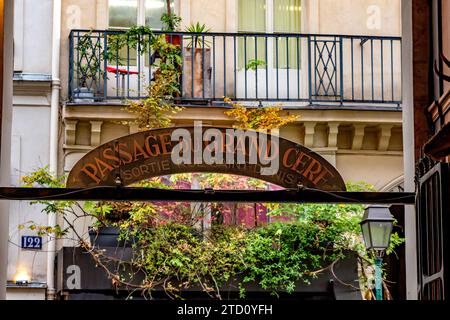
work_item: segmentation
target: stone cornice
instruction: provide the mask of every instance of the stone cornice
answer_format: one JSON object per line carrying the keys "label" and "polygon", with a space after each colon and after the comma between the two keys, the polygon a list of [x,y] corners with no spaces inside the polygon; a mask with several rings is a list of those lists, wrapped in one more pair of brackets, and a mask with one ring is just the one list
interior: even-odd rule
{"label": "stone cornice", "polygon": [[16,95],[25,96],[39,96],[46,95],[51,93],[51,81],[34,81],[18,80],[14,80],[13,85],[13,95],[18,96]]}
{"label": "stone cornice", "polygon": [[[299,123],[310,122],[326,123],[329,122],[337,122],[343,125],[348,124],[363,123],[367,125],[389,124],[401,126],[402,122],[402,112],[381,111],[339,110],[285,110],[285,115],[296,115],[300,116]],[[123,110],[123,105],[94,104],[90,105],[65,105],[63,108],[63,117],[66,119],[75,119],[83,121],[90,121],[94,120],[107,121],[115,121],[130,120],[135,119],[133,115]],[[210,107],[186,107],[183,111],[173,116],[174,123],[180,122],[200,120],[205,121],[214,121],[215,124],[220,123],[231,123],[232,119],[225,115],[226,108]]]}

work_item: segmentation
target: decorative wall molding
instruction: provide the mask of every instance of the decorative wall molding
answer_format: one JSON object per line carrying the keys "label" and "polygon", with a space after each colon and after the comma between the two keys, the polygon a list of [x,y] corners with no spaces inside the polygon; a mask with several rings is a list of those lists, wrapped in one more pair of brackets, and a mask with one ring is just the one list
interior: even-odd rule
{"label": "decorative wall molding", "polygon": [[68,145],[75,145],[76,141],[76,132],[78,121],[79,120],[67,120],[66,118],[65,123],[65,144]]}
{"label": "decorative wall molding", "polygon": [[305,140],[304,145],[309,148],[312,148],[314,145],[314,140],[315,130],[317,123],[315,122],[306,122],[305,124],[304,122],[305,132]]}
{"label": "decorative wall molding", "polygon": [[101,141],[101,131],[103,123],[103,121],[90,121],[91,125],[91,146],[93,146],[95,147],[100,145]]}
{"label": "decorative wall molding", "polygon": [[380,130],[378,136],[378,151],[387,151],[389,147],[390,139],[391,139],[393,126],[391,125],[380,125]]}
{"label": "decorative wall molding", "polygon": [[332,122],[328,123],[328,130],[329,128],[328,135],[328,147],[331,148],[336,148],[337,146],[337,140],[339,131],[339,127],[340,123],[336,122]]}
{"label": "decorative wall molding", "polygon": [[354,133],[352,145],[352,150],[361,150],[362,148],[364,137],[365,132],[366,124],[356,124],[352,127],[354,127]]}

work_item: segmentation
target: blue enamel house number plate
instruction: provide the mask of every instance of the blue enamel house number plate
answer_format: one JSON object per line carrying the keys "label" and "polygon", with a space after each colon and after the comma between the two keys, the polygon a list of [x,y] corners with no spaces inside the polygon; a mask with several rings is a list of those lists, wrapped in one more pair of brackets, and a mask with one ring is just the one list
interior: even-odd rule
{"label": "blue enamel house number plate", "polygon": [[42,237],[38,236],[22,236],[21,247],[21,248],[25,249],[40,250],[42,249]]}

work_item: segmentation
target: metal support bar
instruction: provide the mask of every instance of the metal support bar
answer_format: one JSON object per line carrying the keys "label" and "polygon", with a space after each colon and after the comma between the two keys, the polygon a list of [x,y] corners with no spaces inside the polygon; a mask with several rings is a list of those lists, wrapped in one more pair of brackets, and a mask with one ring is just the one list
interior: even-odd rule
{"label": "metal support bar", "polygon": [[56,201],[71,200],[85,201],[89,200],[94,201],[106,200],[111,201],[143,201],[200,202],[228,202],[251,203],[324,203],[373,204],[391,204],[406,205],[415,203],[415,194],[398,192],[330,192],[305,188],[270,191],[228,190],[169,190],[146,188],[102,187],[83,189],[47,188],[9,188],[1,187],[0,192],[0,199],[7,200],[52,200]]}
{"label": "metal support bar", "polygon": [[377,257],[375,260],[375,282],[376,296],[376,300],[383,300],[382,287],[382,259],[381,257]]}

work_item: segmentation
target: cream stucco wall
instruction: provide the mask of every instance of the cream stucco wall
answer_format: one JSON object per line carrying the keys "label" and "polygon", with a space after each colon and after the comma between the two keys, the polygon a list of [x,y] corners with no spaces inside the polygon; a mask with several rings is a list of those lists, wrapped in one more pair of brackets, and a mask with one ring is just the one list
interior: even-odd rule
{"label": "cream stucco wall", "polygon": [[382,154],[353,154],[338,153],[337,160],[337,168],[346,182],[356,182],[363,181],[372,185],[379,191],[393,180],[403,175],[403,158],[401,154],[395,154],[389,155],[388,153]]}
{"label": "cream stucco wall", "polygon": [[[1,34],[3,47],[2,60],[0,63],[2,66],[2,72],[4,76],[0,85],[0,90],[2,90],[1,98],[2,107],[0,137],[0,186],[10,186],[10,163],[11,147],[12,103],[13,85],[11,77],[13,70],[13,20],[14,4],[13,0],[2,1],[2,11],[0,17],[0,23],[3,25]],[[8,225],[10,205],[10,201],[0,201],[0,300],[5,300],[6,296],[8,241]]]}
{"label": "cream stucco wall", "polygon": [[401,0],[321,0],[318,1],[319,9],[319,33],[342,34],[351,34],[381,36],[401,36]]}
{"label": "cream stucco wall", "polygon": [[[50,135],[48,121],[50,117],[50,109],[48,103],[45,105],[20,105],[20,97],[16,97],[13,114],[12,142],[11,163],[12,168],[11,181],[12,185],[17,186],[21,186],[21,177],[35,170],[48,164],[49,137]],[[10,243],[8,257],[8,280],[13,281],[17,273],[25,270],[32,281],[45,282],[46,278],[46,261],[47,255],[46,250],[47,238],[43,237],[44,244],[42,251],[36,251],[24,250],[20,248],[21,236],[33,236],[37,233],[26,228],[23,230],[19,230],[18,226],[32,221],[40,225],[47,225],[47,215],[43,214],[40,206],[30,205],[29,201],[13,201],[10,206],[10,218],[9,237]],[[34,126],[35,119],[39,119],[44,120],[40,126]],[[40,140],[40,144],[35,142]]]}
{"label": "cream stucco wall", "polygon": [[[14,90],[12,116],[9,123],[12,127],[11,152],[6,153],[11,159],[10,177],[12,181],[7,185],[21,186],[21,177],[41,167],[48,165],[49,157],[50,129],[51,50],[52,46],[52,0],[41,0],[38,6],[36,0],[14,0],[15,16],[14,35],[15,73],[13,86]],[[10,203],[8,237],[8,258],[7,281],[14,281],[19,273],[26,273],[32,282],[46,282],[47,237],[43,237],[43,249],[33,251],[21,249],[21,236],[35,236],[37,232],[27,229],[19,230],[19,225],[32,221],[40,225],[47,225],[47,215],[43,214],[40,206],[31,206],[28,201],[14,201]],[[17,288],[8,292],[8,299],[20,295],[21,289]]]}
{"label": "cream stucco wall", "polygon": [[[343,126],[339,131],[338,145],[334,147],[329,146],[328,128],[326,123],[316,125],[313,141],[314,144],[312,148],[326,159],[337,168],[346,182],[356,182],[363,181],[372,185],[378,190],[382,189],[392,181],[403,175],[402,138],[400,127],[392,130],[388,149],[385,153],[377,151],[378,139],[378,132],[375,127],[370,127],[366,130],[362,146],[363,150],[355,151],[351,150],[353,135],[352,128]],[[292,125],[281,129],[281,136],[287,139],[305,145],[305,127],[302,125]],[[350,142],[345,146],[345,140]]]}
{"label": "cream stucco wall", "polygon": [[[302,26],[304,33],[352,34],[382,36],[400,36],[401,32],[401,0],[302,0],[302,19],[306,21]],[[217,32],[233,32],[237,31],[237,16],[238,0],[180,0],[178,8],[185,24],[199,22],[204,23]]]}
{"label": "cream stucco wall", "polygon": [[[39,0],[39,5],[36,7],[36,0],[15,0],[14,25],[14,71],[19,71],[27,73],[37,73],[48,74],[51,67],[51,35],[46,30],[51,30],[52,22],[52,17],[51,13],[53,0]],[[29,31],[34,29],[34,33]]]}

